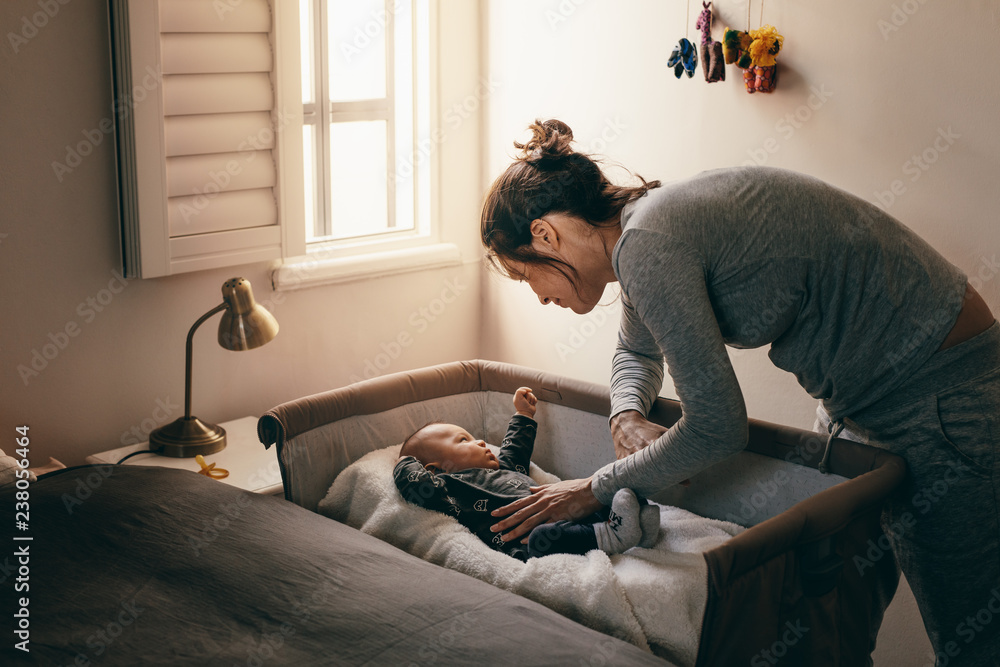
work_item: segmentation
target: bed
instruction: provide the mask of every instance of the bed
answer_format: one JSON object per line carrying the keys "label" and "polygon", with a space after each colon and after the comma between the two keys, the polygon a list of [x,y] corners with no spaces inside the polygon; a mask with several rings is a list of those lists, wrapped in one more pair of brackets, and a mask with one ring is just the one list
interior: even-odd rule
{"label": "bed", "polygon": [[[27,598],[26,637],[16,638],[8,629],[0,655],[0,665],[162,666],[211,665],[457,665],[501,663],[524,665],[579,664],[665,665],[660,659],[629,644],[584,627],[536,603],[458,573],[429,564],[376,539],[276,497],[253,494],[185,470],[123,465],[75,467],[44,475],[30,487],[30,541],[7,542],[1,587],[7,629],[18,598]],[[0,488],[0,522],[14,526],[15,488],[12,483]],[[26,545],[29,553],[21,573],[13,550]],[[27,637],[29,654],[14,647]]]}
{"label": "bed", "polygon": [[[643,648],[676,664],[711,665],[755,664],[868,665],[884,611],[895,591],[899,575],[891,555],[871,553],[883,535],[880,520],[882,501],[897,487],[905,472],[904,462],[895,455],[848,440],[834,439],[825,452],[826,438],[808,431],[752,420],[746,450],[715,465],[693,478],[690,486],[671,489],[650,499],[709,519],[739,523],[747,529],[698,555],[704,566],[703,596],[694,655],[679,660],[670,647],[651,645]],[[287,501],[317,512],[341,473],[435,419],[461,424],[477,437],[499,443],[511,411],[510,397],[518,386],[531,386],[540,400],[534,463],[561,478],[585,477],[614,457],[607,422],[610,405],[608,388],[509,364],[474,359],[376,378],[280,405],[263,415],[257,426],[262,443],[276,445]],[[660,398],[649,416],[667,427],[681,417],[678,402]],[[827,475],[816,470],[826,453]],[[363,516],[357,523],[363,530],[371,520]]]}

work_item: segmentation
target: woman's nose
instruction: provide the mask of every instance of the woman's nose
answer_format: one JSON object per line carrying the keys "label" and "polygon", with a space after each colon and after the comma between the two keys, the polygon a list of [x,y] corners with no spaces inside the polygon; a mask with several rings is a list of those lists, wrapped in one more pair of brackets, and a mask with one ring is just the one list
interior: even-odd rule
{"label": "woman's nose", "polygon": [[552,300],[548,297],[539,296],[538,298],[542,305],[548,305],[551,301]]}

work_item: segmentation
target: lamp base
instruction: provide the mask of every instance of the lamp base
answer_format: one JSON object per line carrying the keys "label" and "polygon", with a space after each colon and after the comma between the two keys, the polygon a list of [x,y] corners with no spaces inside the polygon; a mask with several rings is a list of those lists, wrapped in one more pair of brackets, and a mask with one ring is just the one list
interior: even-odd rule
{"label": "lamp base", "polygon": [[150,449],[159,455],[176,458],[187,458],[215,453],[226,447],[226,432],[221,426],[203,422],[194,416],[179,418],[173,422],[151,432],[149,440]]}

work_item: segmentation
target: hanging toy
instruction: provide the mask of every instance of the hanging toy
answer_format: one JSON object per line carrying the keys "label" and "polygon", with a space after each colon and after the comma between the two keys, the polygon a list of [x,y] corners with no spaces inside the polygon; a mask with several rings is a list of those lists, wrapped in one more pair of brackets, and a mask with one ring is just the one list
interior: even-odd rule
{"label": "hanging toy", "polygon": [[669,59],[667,63],[668,67],[673,67],[675,74],[678,79],[686,72],[688,77],[693,77],[697,63],[697,51],[694,45],[686,38],[682,38],[672,51]]}
{"label": "hanging toy", "polygon": [[772,25],[765,25],[748,33],[752,40],[747,50],[751,60],[751,66],[744,70],[744,80],[748,93],[758,92],[771,93],[775,87],[777,75],[776,57],[783,44],[783,37]]}
{"label": "hanging toy", "polygon": [[711,35],[712,15],[712,2],[703,2],[703,10],[700,14],[695,27],[702,31],[701,46],[701,59],[703,71],[706,81],[710,83],[725,80],[725,73],[723,49],[722,42],[714,41]]}
{"label": "hanging toy", "polygon": [[724,33],[722,46],[725,62],[727,64],[734,64],[742,69],[750,66],[751,62],[750,57],[747,50],[752,40],[748,32],[727,28]]}
{"label": "hanging toy", "polygon": [[[743,75],[745,86],[748,93],[762,92],[771,93],[776,85],[777,71],[775,57],[782,47],[783,38],[772,25],[762,25],[756,30],[750,30],[751,0],[748,0],[747,13],[747,32],[726,28],[723,39],[723,50],[726,64],[733,64],[744,70]],[[763,21],[763,0],[761,0],[761,24]]]}
{"label": "hanging toy", "polygon": [[[676,76],[679,80],[685,71],[689,78],[693,77],[697,63],[697,49],[687,38],[687,26],[685,37],[680,39],[677,45],[672,51],[667,63],[668,67],[673,67]],[[688,11],[685,26],[689,25],[690,4],[688,2]]]}

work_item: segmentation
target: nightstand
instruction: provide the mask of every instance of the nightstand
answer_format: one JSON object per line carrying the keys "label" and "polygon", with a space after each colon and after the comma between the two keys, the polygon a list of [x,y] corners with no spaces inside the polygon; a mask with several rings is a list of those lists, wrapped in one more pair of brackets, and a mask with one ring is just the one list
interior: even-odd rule
{"label": "nightstand", "polygon": [[[257,437],[256,425],[258,420],[254,417],[247,417],[220,424],[226,431],[227,445],[222,451],[205,456],[206,461],[229,471],[229,476],[219,481],[253,492],[270,495],[281,495],[283,490],[276,454],[273,450],[266,450]],[[129,458],[123,465],[158,466],[198,471],[200,467],[194,458],[174,458],[148,453]],[[95,464],[114,464],[125,456],[149,448],[148,441],[137,445],[131,445],[88,456],[85,462]]]}

